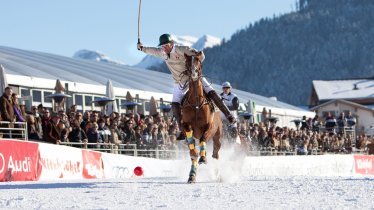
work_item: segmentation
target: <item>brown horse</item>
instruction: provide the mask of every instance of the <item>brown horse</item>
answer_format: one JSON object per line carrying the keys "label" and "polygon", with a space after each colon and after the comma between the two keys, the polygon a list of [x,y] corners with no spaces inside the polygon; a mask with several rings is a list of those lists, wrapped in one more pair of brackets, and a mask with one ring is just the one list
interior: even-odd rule
{"label": "brown horse", "polygon": [[[185,74],[189,79],[188,83],[189,89],[182,104],[182,125],[187,138],[192,163],[189,175],[188,183],[194,183],[196,180],[197,164],[206,163],[206,145],[207,141],[213,138],[214,144],[213,155],[211,156],[217,160],[219,156],[218,153],[221,146],[220,140],[222,137],[222,123],[219,112],[215,110],[213,103],[208,98],[203,89],[203,85],[201,81],[202,75],[202,71],[201,58],[202,54],[201,52],[194,56],[189,56],[185,55],[186,59],[186,70]],[[196,150],[195,139],[199,140],[200,153]],[[200,158],[198,161],[199,155],[200,154]]]}

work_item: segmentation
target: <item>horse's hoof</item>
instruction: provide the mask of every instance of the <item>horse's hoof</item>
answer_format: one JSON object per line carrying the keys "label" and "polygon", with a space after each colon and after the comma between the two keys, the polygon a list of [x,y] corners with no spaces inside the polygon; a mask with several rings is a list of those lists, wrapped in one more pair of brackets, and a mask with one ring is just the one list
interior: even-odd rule
{"label": "horse's hoof", "polygon": [[216,159],[219,159],[219,155],[217,154],[213,154],[212,157],[212,158]]}
{"label": "horse's hoof", "polygon": [[196,180],[195,176],[189,176],[188,183],[191,184],[196,182]]}
{"label": "horse's hoof", "polygon": [[198,162],[199,166],[201,164],[207,164],[207,160],[205,156],[201,156]]}

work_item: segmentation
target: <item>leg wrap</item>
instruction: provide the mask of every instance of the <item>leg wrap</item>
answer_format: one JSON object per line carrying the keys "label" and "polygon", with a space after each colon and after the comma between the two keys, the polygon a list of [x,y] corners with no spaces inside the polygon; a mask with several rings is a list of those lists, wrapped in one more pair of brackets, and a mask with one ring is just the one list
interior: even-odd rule
{"label": "leg wrap", "polygon": [[205,157],[206,155],[206,142],[205,141],[201,141],[199,145],[200,149],[200,156]]}

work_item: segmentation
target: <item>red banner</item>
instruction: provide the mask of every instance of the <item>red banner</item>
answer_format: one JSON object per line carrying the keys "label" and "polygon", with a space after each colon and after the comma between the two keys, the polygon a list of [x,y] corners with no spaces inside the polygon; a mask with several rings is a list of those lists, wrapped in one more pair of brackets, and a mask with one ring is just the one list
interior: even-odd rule
{"label": "red banner", "polygon": [[84,150],[82,150],[83,168],[83,178],[87,179],[102,178],[104,177],[103,162],[101,157],[101,153],[92,151]]}
{"label": "red banner", "polygon": [[36,143],[27,142],[11,140],[0,140],[0,182],[15,181],[38,181],[42,170],[39,163],[39,159],[40,157],[38,149],[38,144]]}
{"label": "red banner", "polygon": [[366,175],[374,175],[374,156],[368,155],[356,155],[354,156],[355,164],[355,169],[356,173]]}

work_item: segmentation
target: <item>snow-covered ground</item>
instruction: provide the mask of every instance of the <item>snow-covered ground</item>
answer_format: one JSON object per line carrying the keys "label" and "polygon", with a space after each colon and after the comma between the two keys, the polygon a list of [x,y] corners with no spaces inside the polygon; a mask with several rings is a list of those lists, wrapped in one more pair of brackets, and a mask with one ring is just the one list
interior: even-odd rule
{"label": "snow-covered ground", "polygon": [[176,178],[133,178],[125,180],[99,180],[59,182],[43,182],[39,183],[31,182],[0,183],[0,209],[7,209],[374,209],[374,179],[364,178],[340,178],[332,177],[328,178],[296,177],[271,178],[267,177],[242,177],[234,182],[225,182],[209,181],[192,184],[186,184],[186,179]]}
{"label": "snow-covered ground", "polygon": [[[190,161],[188,159],[180,161],[176,166],[170,163],[169,167],[177,167],[170,171],[177,171],[177,174],[152,175],[150,171],[144,171],[144,176],[138,177],[133,175],[129,178],[113,179],[71,180],[28,182],[0,182],[0,209],[147,209],[197,209],[201,210],[210,209],[320,209],[369,209],[374,210],[374,177],[326,176],[254,176],[242,172],[246,157],[231,150],[222,149],[219,161],[208,158],[208,164],[199,166],[197,176],[197,184],[187,184]],[[146,162],[153,163],[153,174],[157,173],[154,169],[165,167],[152,162],[149,158]],[[274,169],[279,169],[279,163],[274,162]],[[308,156],[314,160],[321,156]],[[282,156],[272,158],[279,160]],[[126,159],[130,161],[137,161],[134,159]]]}

